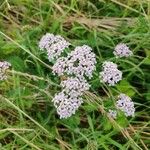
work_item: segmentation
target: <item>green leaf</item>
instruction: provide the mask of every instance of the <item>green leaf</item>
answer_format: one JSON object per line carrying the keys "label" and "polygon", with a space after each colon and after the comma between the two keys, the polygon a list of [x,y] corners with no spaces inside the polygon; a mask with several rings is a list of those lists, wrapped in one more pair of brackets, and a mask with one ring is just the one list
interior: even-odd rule
{"label": "green leaf", "polygon": [[103,116],[102,122],[104,130],[106,130],[107,131],[112,129],[112,125],[109,120],[106,116]]}
{"label": "green leaf", "polygon": [[123,112],[120,111],[118,114],[116,122],[118,122],[116,123],[122,127],[126,127],[128,125],[128,121],[126,117]]}
{"label": "green leaf", "polygon": [[65,125],[69,126],[69,128],[74,129],[76,129],[80,123],[80,117],[76,114],[75,116],[71,116],[70,118],[62,120]]}
{"label": "green leaf", "polygon": [[132,86],[131,86],[129,82],[125,80],[123,80],[117,85],[116,86],[116,87],[120,92],[128,95],[129,96],[133,96],[135,93],[136,89]]}
{"label": "green leaf", "polygon": [[146,57],[145,59],[144,57],[143,64],[150,65],[150,58]]}
{"label": "green leaf", "polygon": [[98,109],[97,108],[95,105],[88,103],[87,105],[83,106],[84,110],[89,113],[94,111]]}
{"label": "green leaf", "polygon": [[10,63],[11,63],[13,68],[17,71],[24,71],[25,69],[24,61],[19,57],[17,56],[10,56],[12,57],[8,57],[10,58],[8,59]]}
{"label": "green leaf", "polygon": [[8,43],[4,43],[6,44],[1,47],[2,51],[2,53],[6,55],[10,54],[14,52],[17,52],[18,51],[16,45],[15,45],[11,42],[6,42]]}

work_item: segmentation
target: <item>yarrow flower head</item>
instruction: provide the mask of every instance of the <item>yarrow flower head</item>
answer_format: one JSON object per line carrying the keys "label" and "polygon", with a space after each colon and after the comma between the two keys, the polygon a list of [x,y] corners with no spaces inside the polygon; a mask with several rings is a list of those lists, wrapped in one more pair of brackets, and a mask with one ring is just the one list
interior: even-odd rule
{"label": "yarrow flower head", "polygon": [[114,119],[118,118],[117,117],[117,111],[115,110],[109,109],[108,115]]}
{"label": "yarrow flower head", "polygon": [[67,90],[67,93],[70,93],[72,90],[77,92],[79,94],[77,95],[82,95],[83,92],[87,90],[89,90],[90,86],[84,78],[80,79],[76,77],[75,78],[71,77],[66,80],[61,82],[61,86],[65,89],[66,92]]}
{"label": "yarrow flower head", "polygon": [[120,58],[123,57],[128,57],[132,55],[133,55],[133,53],[126,44],[122,43],[118,44],[115,48],[115,49],[113,53],[117,58],[120,57]]}
{"label": "yarrow flower head", "polygon": [[90,86],[87,82],[84,76],[86,76],[90,78],[92,77],[92,74],[95,69],[96,59],[95,60],[95,55],[90,47],[86,45],[82,45],[84,46],[79,46],[75,48],[72,52],[69,53],[67,57],[62,57],[58,58],[52,68],[53,72],[53,74],[58,74],[58,76],[66,75],[70,75],[69,76],[67,79],[67,80],[61,82],[61,85],[63,89],[63,91],[58,94],[57,93],[53,99],[54,105],[55,106],[60,117],[61,118],[67,118],[69,117],[76,112],[76,111],[83,102],[82,98],[80,97],[82,96],[84,91],[89,90]]}
{"label": "yarrow flower head", "polygon": [[64,89],[63,91],[55,95],[55,96],[52,101],[54,102],[54,106],[56,107],[58,115],[60,116],[60,119],[65,118],[67,118],[74,114],[75,114],[76,111],[80,106],[83,102],[82,98],[78,97],[78,94],[77,96],[73,95],[69,94],[71,93],[66,93]]}
{"label": "yarrow flower head", "polygon": [[56,94],[52,101],[54,102],[54,106],[56,107],[58,115],[61,117],[59,118],[67,118],[71,116],[73,113],[74,115],[76,111],[83,102],[82,98],[80,97],[82,96],[84,91],[88,90],[90,86],[89,85],[85,79],[78,79],[76,76],[75,78],[71,77],[66,80],[61,82],[61,85],[63,89],[61,93]]}
{"label": "yarrow flower head", "polygon": [[129,117],[127,116],[132,116],[133,118],[135,111],[134,104],[129,96],[128,96],[124,94],[121,94],[117,97],[119,98],[117,102],[116,103],[116,107],[125,113],[125,116]]}
{"label": "yarrow flower head", "polygon": [[[67,118],[74,114],[83,102],[82,96],[85,90],[89,90],[90,86],[86,80],[86,78],[91,78],[94,70],[96,69],[96,55],[92,52],[92,48],[87,45],[78,46],[65,57],[61,56],[64,50],[70,46],[71,44],[59,35],[49,34],[51,33],[46,33],[40,40],[39,44],[39,48],[44,51],[44,49],[47,53],[49,61],[55,60],[55,63],[52,68],[54,74],[61,76],[66,75],[67,79],[61,82],[61,87],[64,89],[59,93],[54,95],[53,102],[55,107],[60,118]],[[101,82],[107,83],[109,86],[113,86],[122,79],[122,72],[118,68],[117,64],[109,61],[105,61],[102,66],[102,70],[99,75]],[[131,98],[124,94],[120,94],[116,103],[116,108],[124,112],[126,116],[134,116],[135,111],[134,104],[131,100]],[[117,57],[127,57],[133,55],[132,51],[129,48],[126,44],[120,42],[115,48],[113,54]],[[11,65],[7,62],[0,62],[0,80],[6,79],[7,76],[4,74],[9,67]],[[115,110],[109,109],[108,114],[111,117],[115,119],[117,118],[117,111]]]}
{"label": "yarrow flower head", "polygon": [[109,86],[113,86],[119,81],[122,79],[122,73],[121,71],[117,69],[117,64],[114,63],[109,61],[105,61],[102,66],[103,66],[103,70],[104,71],[100,72],[100,78],[101,82],[104,82],[109,84]]}
{"label": "yarrow flower head", "polygon": [[95,55],[92,51],[92,50],[89,46],[85,45],[81,46],[77,46],[73,52],[69,53],[67,57],[61,57],[61,58],[57,60],[52,69],[53,69],[53,73],[56,74],[56,72],[59,76],[64,74],[66,73],[68,75],[73,75],[79,78],[83,78],[85,74],[85,76],[89,77],[87,78],[91,78],[92,76],[93,71],[96,69],[95,64],[96,64],[96,60]]}
{"label": "yarrow flower head", "polygon": [[95,69],[96,60],[95,55],[92,51],[91,47],[87,46],[88,45],[85,45],[81,46],[77,46],[74,51],[73,51],[69,54],[67,58],[66,65],[67,66],[65,72],[66,70],[66,73],[70,75],[74,75],[78,77],[83,77],[84,75],[88,77],[89,78],[93,77],[92,76],[92,74]]}
{"label": "yarrow flower head", "polygon": [[5,61],[1,62],[0,63],[0,80],[6,80],[7,78],[6,71],[11,65],[9,62]]}
{"label": "yarrow flower head", "polygon": [[52,34],[48,33],[46,33],[41,39],[39,43],[39,47],[42,51],[43,50],[45,49],[47,52],[48,57],[50,61],[54,59],[57,59],[61,54],[64,50],[64,49],[69,47],[70,43],[65,40],[64,38],[59,35],[56,35],[56,36]]}

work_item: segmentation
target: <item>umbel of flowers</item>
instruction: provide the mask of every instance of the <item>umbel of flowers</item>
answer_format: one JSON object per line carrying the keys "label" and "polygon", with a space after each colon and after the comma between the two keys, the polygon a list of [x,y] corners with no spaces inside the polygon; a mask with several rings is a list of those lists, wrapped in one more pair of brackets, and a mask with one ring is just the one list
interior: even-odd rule
{"label": "umbel of flowers", "polygon": [[[122,111],[125,115],[127,117],[131,116],[134,117],[135,110],[133,101],[132,101],[130,97],[122,93],[118,96],[118,100],[117,100],[115,105],[116,109]],[[117,112],[118,111],[114,110],[109,109],[108,115],[115,119],[117,118]]]}
{"label": "umbel of flowers", "polygon": [[100,72],[100,76],[101,82],[109,83],[108,84],[109,86],[113,86],[118,82],[121,80],[122,80],[122,73],[121,71],[117,69],[117,64],[114,63],[109,61],[106,61],[102,64],[103,70],[104,71]]}
{"label": "umbel of flowers", "polygon": [[8,79],[7,78],[6,72],[8,68],[9,70],[9,68],[11,65],[9,62],[5,61],[0,61],[0,81]]}
{"label": "umbel of flowers", "polygon": [[96,61],[95,55],[92,51],[92,48],[87,45],[79,46],[75,47],[75,49],[69,53],[66,57],[62,57],[61,55],[65,49],[69,47],[70,43],[68,42],[62,37],[58,35],[55,36],[55,35],[48,33],[42,37],[39,43],[39,46],[41,50],[46,50],[48,57],[50,61],[55,60],[55,63],[52,68],[54,74],[56,74],[59,76],[65,75],[67,78],[66,80],[61,82],[61,85],[63,89],[61,92],[56,94],[53,99],[54,106],[56,107],[58,115],[62,118],[67,118],[71,116],[73,113],[74,115],[76,111],[83,102],[82,96],[84,92],[84,91],[89,90],[90,86],[86,80],[85,77],[90,78],[92,77],[92,73],[97,68],[95,67]]}
{"label": "umbel of flowers", "polygon": [[[51,33],[46,33],[40,40],[39,47],[42,51],[46,51],[49,61],[55,61],[54,65],[52,66],[52,70],[53,74],[60,76],[66,75],[67,79],[63,81],[61,81],[61,85],[63,90],[59,93],[55,94],[53,101],[55,107],[60,118],[67,118],[74,114],[83,102],[82,96],[85,91],[89,90],[90,86],[86,79],[87,78],[91,79],[93,73],[96,68],[96,55],[92,52],[92,48],[87,45],[79,46],[75,47],[70,53],[69,52],[65,58],[62,54],[66,48],[70,48],[68,47],[72,44],[59,35],[49,34]],[[109,85],[109,86],[113,86],[121,80],[122,80],[122,72],[118,69],[117,64],[109,61],[105,61],[102,65],[102,69],[103,69],[100,73],[100,81]],[[124,94],[119,94],[119,99],[116,103],[116,109],[124,112],[126,116],[134,116],[135,109],[134,104],[129,97]],[[113,52],[116,58],[123,57],[127,57],[133,54],[125,44],[121,43],[116,46],[114,52]],[[114,110],[109,109],[108,115],[115,119],[117,118],[117,112],[114,108]]]}
{"label": "umbel of flowers", "polygon": [[127,45],[123,43],[118,44],[115,48],[115,49],[113,53],[116,57],[117,58],[118,58],[121,57],[119,58],[124,57],[128,57],[133,55],[132,51],[131,51]]}

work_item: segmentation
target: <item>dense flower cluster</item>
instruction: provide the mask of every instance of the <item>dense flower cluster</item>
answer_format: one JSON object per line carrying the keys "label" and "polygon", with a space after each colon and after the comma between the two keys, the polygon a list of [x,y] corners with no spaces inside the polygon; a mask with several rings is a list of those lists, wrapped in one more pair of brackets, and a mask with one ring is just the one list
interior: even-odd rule
{"label": "dense flower cluster", "polygon": [[96,60],[95,55],[92,51],[91,47],[87,46],[88,45],[78,46],[65,57],[60,56],[64,49],[69,47],[70,43],[60,36],[59,35],[55,36],[52,34],[48,33],[42,37],[39,43],[39,46],[41,50],[46,50],[50,61],[54,59],[55,58],[56,59],[56,63],[52,66],[53,74],[57,74],[59,76],[65,75],[69,75],[68,79],[64,81],[60,82],[63,89],[60,93],[56,94],[52,101],[54,102],[54,106],[55,106],[60,117],[61,118],[67,118],[74,114],[75,112],[82,103],[83,101],[81,97],[82,96],[84,91],[88,90],[90,87],[85,78],[85,76],[91,79],[92,75],[92,74],[95,69]]}
{"label": "dense flower cluster", "polygon": [[108,115],[114,119],[118,118],[117,117],[117,111],[115,110],[109,109]]}
{"label": "dense flower cluster", "polygon": [[54,106],[57,108],[57,112],[60,117],[60,119],[63,118],[67,118],[71,116],[73,113],[74,115],[76,111],[83,102],[82,98],[78,97],[78,95],[75,96],[75,94],[73,95],[70,93],[66,93],[66,92],[64,89],[63,91],[55,95],[55,96],[52,101],[54,102]]}
{"label": "dense flower cluster", "polygon": [[9,62],[5,61],[1,62],[0,63],[0,80],[4,80],[7,79],[6,71],[11,65]]}
{"label": "dense flower cluster", "polygon": [[100,76],[101,82],[104,82],[109,84],[109,86],[113,86],[119,81],[122,79],[122,73],[121,71],[117,69],[117,64],[114,63],[109,61],[105,61],[102,66],[103,66],[103,70],[104,71],[100,72]]}
{"label": "dense flower cluster", "polygon": [[[63,97],[65,92],[70,97],[66,96],[62,101],[66,101],[66,103],[65,105],[61,105],[60,103],[59,107],[54,106],[57,108],[57,112],[60,116],[60,118],[65,118],[69,117],[73,114],[75,113],[75,112],[82,103],[83,102],[81,97],[84,91],[88,90],[90,86],[85,79],[84,76],[86,76],[90,78],[92,77],[92,74],[95,69],[96,59],[95,60],[95,55],[96,54],[92,53],[92,49],[88,46],[86,45],[82,45],[84,46],[79,46],[75,48],[75,50],[70,53],[69,53],[67,57],[60,57],[56,62],[52,68],[54,74],[58,74],[60,76],[65,74],[69,75],[73,75],[73,77],[70,77],[66,80],[61,82],[61,86],[63,87]],[[62,110],[66,112],[64,114],[62,111]],[[55,97],[53,101],[55,102]],[[55,96],[57,97],[59,94]],[[71,94],[71,98],[70,96]],[[66,110],[65,108],[66,106]]]}
{"label": "dense flower cluster", "polygon": [[48,33],[44,35],[41,39],[39,43],[39,47],[42,51],[43,50],[45,49],[47,52],[48,57],[50,61],[54,59],[57,59],[61,54],[65,48],[69,48],[67,47],[71,44],[64,39],[64,38],[59,35],[54,36],[53,34]]}
{"label": "dense flower cluster", "polygon": [[95,55],[92,51],[91,47],[87,46],[88,45],[85,45],[81,46],[77,46],[74,51],[73,51],[68,55],[66,63],[67,67],[66,68],[67,75],[68,74],[74,75],[79,77],[79,78],[83,76],[88,76],[86,77],[91,78],[92,76],[92,74],[95,69],[96,60]]}
{"label": "dense flower cluster", "polygon": [[120,57],[128,57],[134,54],[132,52],[127,45],[123,43],[121,43],[119,44],[115,47],[115,49],[113,53],[117,58]]}
{"label": "dense flower cluster", "polygon": [[[83,102],[82,96],[85,91],[89,90],[90,86],[86,80],[86,78],[91,78],[94,70],[96,69],[96,55],[92,52],[92,48],[87,45],[78,46],[65,57],[61,56],[62,52],[71,45],[71,44],[64,39],[64,38],[59,35],[54,36],[56,35],[48,33],[41,38],[39,45],[40,50],[46,50],[48,57],[49,61],[56,60],[52,68],[53,74],[57,74],[59,76],[64,76],[68,79],[61,81],[62,91],[54,96],[53,100],[52,100],[57,110],[58,115],[62,118],[67,118],[74,114]],[[117,64],[109,61],[105,61],[102,65],[102,70],[99,75],[101,82],[107,83],[109,86],[113,86],[122,79],[122,72],[118,68]],[[120,94],[119,99],[116,103],[116,108],[124,112],[126,116],[134,116],[135,109],[134,104],[129,97],[124,94]],[[133,54],[127,45],[123,43],[119,43],[115,48],[113,54],[117,57],[115,58],[122,57],[127,57]],[[115,119],[117,118],[117,110],[109,109],[108,114],[111,117]]]}
{"label": "dense flower cluster", "polygon": [[117,97],[119,98],[117,102],[116,103],[116,107],[125,113],[126,116],[132,116],[133,118],[135,111],[134,104],[129,96],[128,96],[124,94],[121,94]]}
{"label": "dense flower cluster", "polygon": [[89,46],[85,45],[81,46],[77,46],[75,49],[75,50],[68,54],[69,55],[65,58],[61,57],[63,58],[58,59],[53,67],[53,73],[57,73],[59,76],[65,73],[68,75],[74,75],[80,78],[84,77],[82,76],[88,76],[86,77],[91,78],[92,76],[92,74],[95,69],[96,60],[95,55],[92,51],[92,50]]}
{"label": "dense flower cluster", "polygon": [[82,98],[80,97],[82,96],[84,91],[89,90],[90,85],[89,85],[85,79],[78,79],[76,76],[75,78],[71,77],[61,82],[61,86],[63,87],[63,91],[55,95],[55,96],[52,101],[54,102],[54,106],[56,107],[57,111],[57,112],[60,116],[60,118],[67,118],[71,116],[71,115],[75,113],[75,112],[83,102]]}

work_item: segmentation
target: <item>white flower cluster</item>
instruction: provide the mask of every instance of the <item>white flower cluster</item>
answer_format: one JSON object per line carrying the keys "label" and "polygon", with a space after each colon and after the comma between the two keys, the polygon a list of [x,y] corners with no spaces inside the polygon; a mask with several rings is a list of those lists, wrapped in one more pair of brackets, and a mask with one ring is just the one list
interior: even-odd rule
{"label": "white flower cluster", "polygon": [[78,46],[65,57],[60,56],[64,49],[69,47],[70,43],[60,36],[59,35],[55,36],[52,34],[48,33],[42,37],[39,43],[39,46],[41,50],[46,50],[50,61],[54,59],[55,57],[56,61],[57,62],[53,65],[52,70],[53,70],[53,74],[58,74],[58,76],[66,75],[70,75],[69,76],[67,80],[61,82],[61,85],[63,89],[60,93],[56,94],[53,99],[54,105],[55,106],[60,117],[61,118],[67,118],[74,114],[75,112],[78,108],[83,102],[82,98],[80,97],[82,96],[84,91],[89,90],[90,86],[87,82],[85,78],[85,76],[91,79],[92,75],[92,74],[95,69],[96,60],[95,55],[92,51],[91,47],[87,46],[88,45]]}
{"label": "white flower cluster", "polygon": [[119,98],[117,102],[116,103],[116,107],[125,113],[125,116],[129,117],[127,116],[132,116],[133,118],[135,111],[134,104],[129,96],[128,96],[124,94],[121,94],[117,97]]}
{"label": "white flower cluster", "polygon": [[[62,52],[71,45],[71,44],[64,39],[64,38],[59,35],[54,36],[56,35],[48,33],[41,38],[39,44],[40,50],[46,50],[49,60],[52,61],[55,59],[56,61],[52,68],[53,74],[57,74],[59,76],[65,75],[69,77],[65,80],[60,82],[63,89],[60,93],[56,94],[52,100],[57,110],[58,115],[62,118],[67,118],[74,114],[83,102],[82,96],[85,90],[89,90],[90,86],[84,77],[86,77],[90,79],[94,70],[96,69],[95,64],[96,66],[96,57],[92,50],[88,45],[78,46],[65,57],[61,56]],[[99,75],[101,82],[108,83],[109,86],[113,86],[122,79],[122,72],[118,68],[117,64],[109,61],[105,61],[102,66],[102,70]],[[124,112],[126,116],[134,116],[135,109],[134,104],[129,97],[124,94],[119,94],[119,99],[116,103],[116,108]],[[126,44],[120,42],[115,48],[113,53],[117,58],[126,57],[133,55],[132,51],[129,48]],[[9,68],[10,64],[6,62],[0,62],[0,80],[1,80],[6,78],[5,74],[5,70]],[[108,114],[111,117],[115,119],[117,118],[117,110],[109,109]]]}
{"label": "white flower cluster", "polygon": [[59,114],[60,118],[67,118],[71,116],[73,113],[74,115],[76,111],[83,102],[82,98],[80,97],[82,96],[84,91],[89,90],[90,85],[89,85],[85,79],[83,79],[81,80],[76,77],[75,78],[71,77],[66,80],[61,82],[61,86],[63,87],[63,91],[55,95],[55,96],[52,101],[54,102],[54,105],[57,109],[57,113]]}
{"label": "white flower cluster", "polygon": [[117,69],[117,64],[114,63],[109,61],[105,61],[102,66],[103,66],[103,70],[104,71],[100,72],[100,76],[101,82],[104,82],[109,84],[109,86],[113,86],[119,81],[122,79],[122,73],[121,71]]}
{"label": "white flower cluster", "polygon": [[6,70],[12,65],[8,62],[6,61],[1,62],[0,60],[0,80],[6,80],[7,79]]}
{"label": "white flower cluster", "polygon": [[93,77],[92,76],[92,74],[95,69],[96,60],[95,55],[92,51],[91,47],[87,46],[88,45],[85,45],[81,46],[77,46],[74,51],[73,51],[68,55],[66,65],[67,63],[67,67],[66,70],[67,74],[75,75],[76,76],[81,77],[85,75],[86,76],[89,78]]}
{"label": "white flower cluster", "polygon": [[108,115],[114,119],[118,118],[117,117],[117,111],[115,110],[109,109]]}
{"label": "white flower cluster", "polygon": [[121,57],[119,58],[124,57],[128,57],[132,55],[133,55],[133,53],[126,44],[122,43],[118,44],[115,48],[115,49],[113,53],[116,57],[116,58]]}
{"label": "white flower cluster", "polygon": [[73,114],[75,114],[76,111],[83,102],[82,98],[80,98],[77,96],[73,95],[69,93],[66,93],[64,89],[63,91],[55,95],[55,96],[52,101],[54,102],[54,106],[57,108],[57,112],[60,117],[60,119],[64,118],[68,118],[69,117]]}
{"label": "white flower cluster", "polygon": [[[63,92],[60,93],[55,96],[53,100],[54,102],[57,101],[57,97],[60,96],[64,97],[62,99],[62,100],[58,106],[55,105],[56,109],[57,107],[57,112],[60,116],[60,118],[65,118],[69,117],[73,114],[75,113],[75,112],[82,103],[83,101],[81,97],[84,91],[89,90],[90,86],[85,79],[84,76],[86,76],[90,78],[92,77],[92,74],[95,69],[96,59],[95,60],[95,55],[96,54],[92,53],[92,49],[88,46],[86,45],[82,45],[84,46],[79,46],[75,48],[75,50],[70,53],[69,53],[67,57],[60,57],[53,66],[52,68],[54,74],[58,74],[60,76],[65,74],[67,75],[71,75],[74,77],[70,77],[66,80],[61,82],[61,86],[63,87]],[[64,104],[65,102],[65,105],[62,105],[62,103]]]}
{"label": "white flower cluster", "polygon": [[117,111],[118,110],[121,110],[123,113],[124,111],[125,116],[127,117],[131,116],[134,117],[135,111],[134,104],[130,97],[124,94],[120,94],[118,97],[118,99],[115,105],[116,106],[116,110],[109,109],[108,114],[108,115],[114,119],[118,118],[117,117]]}
{"label": "white flower cluster", "polygon": [[92,51],[91,47],[87,46],[88,45],[84,45],[82,46],[77,46],[74,51],[71,52],[66,58],[62,58],[58,59],[53,67],[53,73],[57,73],[59,76],[65,73],[68,75],[75,75],[77,77],[82,78],[84,76],[88,76],[86,77],[91,78],[92,76],[92,74],[95,69],[96,60],[95,55]]}
{"label": "white flower cluster", "polygon": [[54,59],[56,59],[60,56],[64,49],[69,47],[70,43],[65,40],[64,38],[59,35],[54,36],[53,34],[47,33],[41,38],[41,39],[39,43],[39,47],[42,51],[43,50],[45,49],[47,52],[48,57],[50,61]]}

